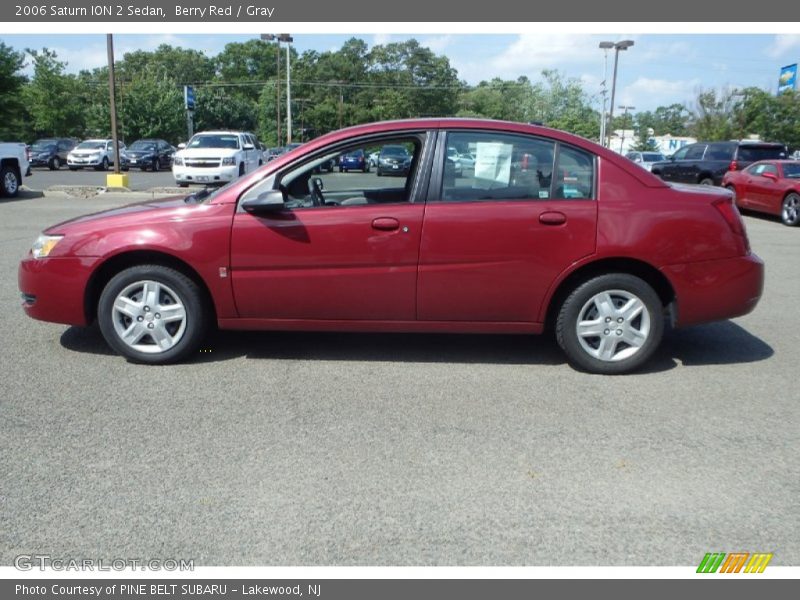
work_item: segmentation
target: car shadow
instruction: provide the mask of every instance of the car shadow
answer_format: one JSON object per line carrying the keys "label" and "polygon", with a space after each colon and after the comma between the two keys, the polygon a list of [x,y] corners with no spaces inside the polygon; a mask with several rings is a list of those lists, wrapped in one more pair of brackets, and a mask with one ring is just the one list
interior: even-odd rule
{"label": "car shadow", "polygon": [[16,197],[10,198],[4,197],[0,198],[0,203],[6,204],[4,203],[18,202],[30,200],[44,197],[44,193],[38,190],[20,189]]}
{"label": "car shadow", "polygon": [[[443,334],[266,332],[214,331],[208,337],[191,363],[211,363],[245,357],[249,359],[402,362],[524,365],[557,365],[565,363],[565,358],[552,336]],[[694,366],[752,363],[768,359],[775,353],[769,345],[731,320],[678,330],[666,330],[662,345],[640,374],[664,372],[679,365]],[[70,327],[61,335],[60,342],[63,347],[72,351],[106,356],[115,354],[105,342],[97,324],[87,328]]]}

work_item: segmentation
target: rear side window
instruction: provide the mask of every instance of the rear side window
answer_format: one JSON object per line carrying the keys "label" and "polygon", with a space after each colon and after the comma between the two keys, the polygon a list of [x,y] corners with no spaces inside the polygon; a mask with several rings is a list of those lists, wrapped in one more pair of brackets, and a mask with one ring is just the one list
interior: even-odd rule
{"label": "rear side window", "polygon": [[735,148],[736,147],[724,144],[710,144],[705,155],[705,160],[716,160],[729,161],[733,160]]}
{"label": "rear side window", "polygon": [[553,190],[553,197],[557,199],[589,199],[594,197],[594,161],[593,156],[583,151],[567,146],[561,145],[559,150]]}
{"label": "rear side window", "polygon": [[782,147],[747,146],[740,146],[738,152],[738,160],[745,162],[752,162],[764,160],[773,160],[785,158],[786,154]]}
{"label": "rear side window", "polygon": [[687,160],[699,160],[703,158],[706,147],[707,145],[699,144],[698,145],[690,146],[688,149],[684,158]]}
{"label": "rear side window", "polygon": [[457,161],[453,152],[445,158],[442,180],[441,199],[445,201],[487,201],[534,200],[550,198],[555,149],[555,141],[530,136],[487,132],[455,132],[447,134],[446,147],[459,154],[469,154],[474,157],[474,164],[464,165]]}

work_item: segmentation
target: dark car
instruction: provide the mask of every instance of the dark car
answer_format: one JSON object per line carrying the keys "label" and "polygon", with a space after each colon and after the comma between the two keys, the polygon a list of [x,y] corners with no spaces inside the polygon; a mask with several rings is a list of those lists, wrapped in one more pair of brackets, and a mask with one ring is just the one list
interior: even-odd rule
{"label": "dark car", "polygon": [[384,145],[381,149],[378,159],[378,165],[376,171],[377,176],[389,175],[404,176],[409,173],[411,164],[411,156],[405,146],[397,145]]}
{"label": "dark car", "polygon": [[30,148],[29,161],[31,167],[47,167],[51,170],[58,170],[63,165],[67,163],[67,156],[72,149],[79,143],[75,140],[66,138],[43,138],[35,141]]}
{"label": "dark car", "polygon": [[754,141],[728,141],[724,142],[699,142],[686,145],[673,154],[668,160],[652,163],[651,172],[666,181],[684,183],[691,183],[707,185],[721,185],[725,173],[742,169],[757,161],[782,159],[787,157],[787,149],[783,144]]}
{"label": "dark car", "polygon": [[363,149],[359,149],[343,154],[339,159],[339,172],[347,172],[351,170],[357,170],[366,173],[370,171],[370,164],[367,155]]}
{"label": "dark car", "polygon": [[[578,136],[552,129],[502,121],[436,118],[367,124],[331,133],[216,190],[138,204],[73,219],[44,230],[20,265],[18,278],[23,310],[32,318],[83,327],[96,320],[111,349],[138,363],[161,364],[195,357],[210,326],[229,329],[536,334],[551,329],[570,362],[580,369],[603,374],[625,373],[642,366],[656,352],[667,324],[680,327],[741,316],[755,308],[763,289],[764,263],[751,252],[744,224],[727,190],[699,186],[670,186],[618,154]],[[369,145],[382,145],[385,156],[412,164],[407,177],[390,181],[364,177],[314,176],[316,164]],[[447,147],[477,148],[475,174],[448,181],[444,174]]]}
{"label": "dark car", "polygon": [[127,148],[126,154],[131,168],[138,168],[144,171],[149,169],[155,171],[162,169],[168,169],[171,167],[174,150],[172,146],[164,140],[160,139],[140,139]]}

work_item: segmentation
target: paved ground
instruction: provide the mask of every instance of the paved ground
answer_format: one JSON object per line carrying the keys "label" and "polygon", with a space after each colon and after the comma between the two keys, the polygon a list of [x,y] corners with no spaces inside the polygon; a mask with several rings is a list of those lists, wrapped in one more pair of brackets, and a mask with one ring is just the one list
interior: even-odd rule
{"label": "paved ground", "polygon": [[45,553],[61,558],[189,558],[206,565],[696,565],[707,551],[774,551],[773,564],[800,565],[800,412],[797,389],[797,330],[793,311],[800,291],[800,232],[766,219],[747,217],[752,244],[768,265],[765,297],[755,313],[741,319],[670,333],[648,372],[628,377],[593,377],[568,368],[552,339],[506,336],[217,334],[194,363],[162,368],[137,366],[111,355],[96,329],[84,330],[31,321],[20,310],[15,266],[39,230],[49,223],[127,201],[110,195],[87,199],[28,196],[0,204],[0,329],[3,333],[0,414],[0,564],[10,564],[17,554]]}

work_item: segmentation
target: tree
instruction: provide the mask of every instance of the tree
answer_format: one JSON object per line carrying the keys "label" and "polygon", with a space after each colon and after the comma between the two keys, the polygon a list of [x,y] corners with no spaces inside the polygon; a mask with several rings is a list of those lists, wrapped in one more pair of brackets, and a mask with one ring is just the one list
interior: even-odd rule
{"label": "tree", "polygon": [[4,43],[0,41],[0,139],[7,140],[20,140],[20,132],[24,119],[24,106],[21,94],[26,78],[21,72],[24,66],[24,54],[15,51]]}
{"label": "tree", "polygon": [[55,52],[45,48],[41,52],[30,49],[26,50],[33,60],[34,74],[29,84],[24,88],[23,98],[32,122],[34,133],[38,136],[78,136],[82,134],[84,127],[83,115],[84,111],[79,99],[77,81],[76,77],[65,73],[66,63],[59,61]]}
{"label": "tree", "polygon": [[731,90],[701,90],[698,94],[696,101],[691,124],[689,130],[692,135],[698,139],[710,141],[734,139],[739,129],[735,124],[734,109],[736,105],[736,98]]}
{"label": "tree", "polygon": [[169,79],[145,73],[118,88],[118,120],[120,137],[129,143],[141,138],[161,138],[172,141],[183,139],[186,133],[183,92],[181,87]]}

